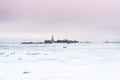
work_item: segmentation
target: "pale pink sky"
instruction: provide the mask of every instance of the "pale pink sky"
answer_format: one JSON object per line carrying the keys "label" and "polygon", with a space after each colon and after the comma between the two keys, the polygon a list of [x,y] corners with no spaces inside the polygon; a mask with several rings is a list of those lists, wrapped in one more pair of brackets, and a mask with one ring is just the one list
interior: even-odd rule
{"label": "pale pink sky", "polygon": [[59,37],[63,37],[68,36],[72,39],[87,40],[94,40],[98,41],[103,40],[120,40],[119,32],[120,28],[120,1],[118,0],[0,0],[0,38],[30,38],[28,39],[35,38],[33,39],[45,38],[53,34],[59,38]]}

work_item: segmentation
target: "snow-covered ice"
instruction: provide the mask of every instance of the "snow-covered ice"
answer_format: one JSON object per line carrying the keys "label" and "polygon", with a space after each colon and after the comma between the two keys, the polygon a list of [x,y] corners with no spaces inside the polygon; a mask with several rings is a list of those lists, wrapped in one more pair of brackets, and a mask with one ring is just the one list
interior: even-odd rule
{"label": "snow-covered ice", "polygon": [[0,80],[120,80],[120,75],[119,77],[120,71],[120,44],[116,44],[112,43],[108,44],[108,43],[88,43],[68,44],[30,44],[10,43],[1,43],[0,46]]}

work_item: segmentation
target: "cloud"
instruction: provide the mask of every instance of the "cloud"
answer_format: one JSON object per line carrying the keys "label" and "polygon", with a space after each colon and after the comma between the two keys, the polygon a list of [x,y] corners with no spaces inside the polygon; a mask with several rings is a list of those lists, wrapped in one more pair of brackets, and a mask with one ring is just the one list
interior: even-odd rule
{"label": "cloud", "polygon": [[[0,0],[0,27],[1,25],[0,33],[4,33],[7,34],[11,33],[12,34],[13,32],[17,34],[24,33],[30,33],[29,35],[36,33],[52,34],[56,34],[58,35],[60,33],[67,35],[72,35],[70,36],[75,37],[81,39],[92,39],[88,37],[90,36],[90,34],[93,39],[102,39],[100,38],[107,39],[116,39],[118,36],[119,38],[118,31],[120,28],[120,8],[119,10],[120,4],[119,6],[120,2],[119,0],[98,0],[100,1],[92,0],[47,0]],[[21,37],[19,34],[18,37]],[[23,37],[25,37],[24,34]],[[99,38],[98,36],[99,34]]]}

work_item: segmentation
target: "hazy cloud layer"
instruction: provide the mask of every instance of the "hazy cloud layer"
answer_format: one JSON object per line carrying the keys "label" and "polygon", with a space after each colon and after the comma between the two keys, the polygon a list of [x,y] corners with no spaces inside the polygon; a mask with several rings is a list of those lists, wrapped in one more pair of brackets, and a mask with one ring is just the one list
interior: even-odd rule
{"label": "hazy cloud layer", "polygon": [[[75,38],[85,40],[106,40],[104,39],[116,40],[120,39],[118,33],[119,35],[120,23],[120,1],[118,0],[0,0],[0,34],[1,32],[0,37],[3,38],[24,38],[29,36],[29,38],[39,38],[35,35],[38,34],[40,35],[38,36],[45,36],[55,34],[53,35],[59,36],[57,35],[66,36],[64,35],[72,37],[70,38]],[[23,34],[27,34],[27,36],[25,35]],[[32,37],[35,36],[37,37]]]}

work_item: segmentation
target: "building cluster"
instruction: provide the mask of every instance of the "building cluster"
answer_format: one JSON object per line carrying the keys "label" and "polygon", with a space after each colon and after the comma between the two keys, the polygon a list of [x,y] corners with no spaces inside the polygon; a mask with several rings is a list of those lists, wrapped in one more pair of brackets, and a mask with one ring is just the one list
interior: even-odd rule
{"label": "building cluster", "polygon": [[75,40],[70,40],[66,39],[60,40],[54,40],[54,39],[53,35],[51,40],[45,40],[44,43],[69,43],[67,44],[72,43],[79,43],[79,41]]}
{"label": "building cluster", "polygon": [[79,41],[75,40],[70,40],[66,39],[60,40],[54,40],[54,39],[53,35],[52,38],[49,40],[44,40],[44,42],[22,42],[22,44],[46,44],[59,43],[69,43],[67,44],[74,43],[79,43]]}

